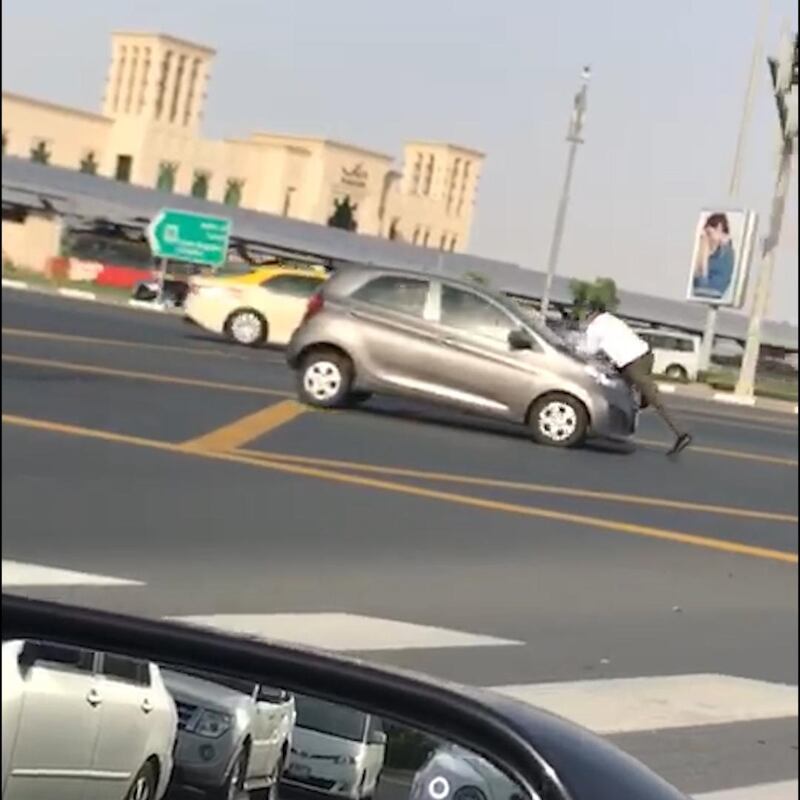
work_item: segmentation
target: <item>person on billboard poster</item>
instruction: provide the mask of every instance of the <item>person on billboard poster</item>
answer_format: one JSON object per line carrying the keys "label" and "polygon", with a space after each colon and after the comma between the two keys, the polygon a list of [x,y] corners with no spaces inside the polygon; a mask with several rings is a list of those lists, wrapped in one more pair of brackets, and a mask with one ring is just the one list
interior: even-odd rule
{"label": "person on billboard poster", "polygon": [[708,216],[701,232],[694,269],[693,284],[693,293],[699,297],[707,297],[711,299],[722,299],[729,290],[735,273],[736,255],[733,243],[728,215],[719,211]]}

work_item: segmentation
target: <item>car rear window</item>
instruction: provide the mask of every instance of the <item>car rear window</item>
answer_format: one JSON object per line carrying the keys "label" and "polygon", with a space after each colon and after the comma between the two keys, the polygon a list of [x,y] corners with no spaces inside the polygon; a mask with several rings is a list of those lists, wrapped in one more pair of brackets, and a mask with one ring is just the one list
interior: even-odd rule
{"label": "car rear window", "polygon": [[430,283],[425,280],[400,276],[383,276],[371,280],[352,294],[354,299],[403,313],[421,317],[423,316]]}
{"label": "car rear window", "polygon": [[277,294],[293,297],[307,299],[318,290],[322,281],[318,278],[309,276],[279,275],[262,282],[262,286]]}

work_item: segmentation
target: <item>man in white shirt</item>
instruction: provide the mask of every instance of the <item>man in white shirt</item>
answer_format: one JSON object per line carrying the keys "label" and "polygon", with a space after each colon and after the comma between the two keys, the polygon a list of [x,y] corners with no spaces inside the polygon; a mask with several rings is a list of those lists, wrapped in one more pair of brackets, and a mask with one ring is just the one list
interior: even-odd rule
{"label": "man in white shirt", "polygon": [[581,349],[590,354],[602,353],[610,360],[628,382],[639,390],[644,401],[643,406],[653,406],[676,437],[673,446],[669,451],[668,455],[676,455],[686,448],[692,441],[691,435],[679,428],[674,422],[664,406],[658,389],[652,378],[654,357],[647,343],[642,339],[623,321],[607,311],[601,303],[594,303],[591,309]]}

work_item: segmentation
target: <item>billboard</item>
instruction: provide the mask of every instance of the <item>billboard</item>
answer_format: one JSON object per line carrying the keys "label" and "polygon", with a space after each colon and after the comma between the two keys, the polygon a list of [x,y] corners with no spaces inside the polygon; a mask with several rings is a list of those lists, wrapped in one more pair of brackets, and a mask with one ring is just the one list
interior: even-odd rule
{"label": "billboard", "polygon": [[744,301],[745,290],[756,238],[758,218],[756,212],[739,209],[706,209],[700,213],[695,232],[692,259],[687,291],[687,300],[718,306],[741,307]]}

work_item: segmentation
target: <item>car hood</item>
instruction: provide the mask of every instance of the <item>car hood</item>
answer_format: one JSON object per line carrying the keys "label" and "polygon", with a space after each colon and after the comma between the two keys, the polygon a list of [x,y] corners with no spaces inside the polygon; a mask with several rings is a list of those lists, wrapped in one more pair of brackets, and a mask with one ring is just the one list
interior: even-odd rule
{"label": "car hood", "polygon": [[218,683],[183,673],[161,668],[161,674],[166,687],[175,700],[205,707],[215,706],[227,709],[249,705],[252,701],[251,697],[244,693]]}

